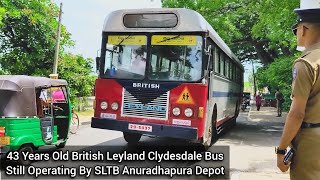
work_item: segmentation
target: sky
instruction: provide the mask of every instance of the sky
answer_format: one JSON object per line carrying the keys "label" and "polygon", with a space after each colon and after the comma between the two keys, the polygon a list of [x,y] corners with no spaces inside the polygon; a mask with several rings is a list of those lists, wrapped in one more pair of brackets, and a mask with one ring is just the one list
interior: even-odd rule
{"label": "sky", "polygon": [[[62,24],[66,26],[68,32],[72,34],[71,37],[75,42],[75,46],[67,50],[75,54],[80,54],[86,58],[90,58],[94,59],[98,56],[100,56],[101,41],[102,35],[102,29],[105,17],[111,12],[115,10],[122,9],[149,8],[161,8],[161,0],[54,0],[52,1],[59,5],[62,1],[63,5],[62,9],[63,11],[62,20]],[[249,72],[252,72],[251,64],[245,66],[246,71],[245,76],[245,82],[248,78]]]}
{"label": "sky", "polygon": [[83,55],[84,57],[89,58],[95,59],[97,56],[97,51],[101,48],[102,29],[105,17],[111,12],[115,10],[122,9],[147,8],[161,8],[161,0],[54,0],[52,1],[59,5],[62,1],[63,5],[62,9],[63,11],[62,20],[62,24],[66,26],[68,32],[72,34],[71,38],[76,42],[75,46],[68,50],[74,53]]}

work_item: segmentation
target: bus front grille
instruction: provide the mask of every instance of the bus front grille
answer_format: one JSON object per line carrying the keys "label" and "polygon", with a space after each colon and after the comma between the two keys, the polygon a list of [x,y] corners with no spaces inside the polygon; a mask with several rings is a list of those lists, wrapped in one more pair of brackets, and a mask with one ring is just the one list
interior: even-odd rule
{"label": "bus front grille", "polygon": [[169,91],[165,92],[160,92],[150,91],[142,90],[144,91],[136,90],[135,91],[131,90],[127,91],[127,90],[123,88],[123,90],[121,116],[126,117],[148,118],[164,120],[168,120],[168,109]]}

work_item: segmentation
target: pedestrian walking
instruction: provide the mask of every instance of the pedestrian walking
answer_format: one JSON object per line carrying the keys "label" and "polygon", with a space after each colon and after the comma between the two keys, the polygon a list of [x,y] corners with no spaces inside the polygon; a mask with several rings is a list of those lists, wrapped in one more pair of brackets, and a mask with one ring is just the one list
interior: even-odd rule
{"label": "pedestrian walking", "polygon": [[282,113],[282,105],[284,101],[284,99],[283,95],[280,91],[278,87],[275,94],[275,97],[277,101],[277,117],[281,117]]}
{"label": "pedestrian walking", "polygon": [[262,98],[259,92],[257,92],[257,94],[255,98],[256,99],[256,103],[257,111],[260,111],[261,104],[262,102]]}
{"label": "pedestrian walking", "polygon": [[[287,171],[290,165],[290,179],[295,180],[316,180],[320,179],[320,117],[319,109],[320,105],[320,84],[318,67],[320,67],[320,0],[301,0],[301,8],[294,11],[299,15],[298,23],[293,27],[293,31],[297,38],[297,43],[300,49],[304,49],[302,56],[295,60],[293,68],[293,72],[292,95],[291,93],[292,102],[291,107],[286,120],[282,136],[280,140],[279,147],[276,148],[277,158],[277,165],[280,170],[284,172]],[[285,165],[283,161],[286,148],[288,147],[290,143],[295,150],[291,164]]]}

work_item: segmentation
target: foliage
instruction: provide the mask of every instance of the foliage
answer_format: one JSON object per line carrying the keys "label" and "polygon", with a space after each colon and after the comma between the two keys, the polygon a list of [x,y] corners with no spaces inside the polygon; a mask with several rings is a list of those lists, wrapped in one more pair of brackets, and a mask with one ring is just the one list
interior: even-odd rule
{"label": "foliage", "polygon": [[250,82],[244,82],[244,90],[242,91],[247,92],[251,92],[252,91],[251,88],[252,87]]}
{"label": "foliage", "polygon": [[203,15],[206,19],[235,53],[241,61],[250,60],[259,60],[266,65],[270,63],[275,59],[283,55],[288,56],[294,53],[295,39],[290,30],[291,25],[295,22],[296,16],[293,11],[295,8],[299,7],[299,0],[267,0],[263,1],[241,0],[230,0],[226,1],[220,0],[211,1],[205,0],[163,0],[163,7],[186,8],[192,9]]}
{"label": "foliage", "polygon": [[[58,24],[57,20],[59,8],[50,0],[0,0],[0,74],[19,74],[41,76],[47,76],[52,73],[56,38],[56,32]],[[73,45],[74,43],[70,38],[71,34],[67,32],[65,27],[61,25],[60,49],[58,71],[59,77],[68,81],[71,92],[73,103],[77,103],[75,97],[90,96],[95,77],[90,75],[92,68],[92,59],[86,59],[79,55],[65,54],[65,48]]]}
{"label": "foliage", "polygon": [[[21,0],[17,1],[11,0],[2,0],[0,3],[0,64],[3,70],[7,71],[12,74],[38,75],[47,76],[50,72],[53,66],[53,60],[55,47],[56,35],[55,33],[57,28],[58,7],[49,0]],[[61,51],[63,52],[65,47],[71,46],[74,42],[70,40],[70,35],[62,25],[61,34]]]}
{"label": "foliage", "polygon": [[278,87],[283,94],[285,98],[284,109],[288,111],[291,102],[290,99],[291,94],[292,72],[292,65],[293,61],[297,58],[294,56],[290,56],[292,57],[281,57],[277,59],[271,64],[262,68],[258,69],[256,74],[257,80],[258,78],[257,84],[259,88],[268,87],[269,90],[273,95]]}
{"label": "foliage", "polygon": [[79,55],[66,54],[65,53],[61,59],[60,58],[58,69],[59,74],[59,78],[66,79],[69,84],[69,86],[71,90],[71,97],[73,102],[77,101],[76,100],[76,97],[81,97],[90,96],[91,94],[94,83],[94,80],[97,78],[91,75],[90,75],[92,68],[93,60],[89,58],[86,59]]}

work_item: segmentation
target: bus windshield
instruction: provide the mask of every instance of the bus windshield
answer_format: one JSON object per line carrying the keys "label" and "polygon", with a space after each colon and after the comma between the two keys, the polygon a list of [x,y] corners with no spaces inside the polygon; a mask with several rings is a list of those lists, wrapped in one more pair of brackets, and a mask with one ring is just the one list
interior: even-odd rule
{"label": "bus windshield", "polygon": [[151,65],[150,70],[148,75],[149,79],[155,80],[176,81],[196,81],[200,80],[201,76],[202,62],[202,37],[193,35],[153,35],[151,39]]}
{"label": "bus windshield", "polygon": [[[105,78],[128,79],[143,79],[146,77],[151,80],[168,81],[197,81],[201,79],[202,61],[202,37],[194,35],[155,35],[151,36],[151,56],[147,55],[147,36],[143,35],[109,35],[106,47],[104,74]],[[148,65],[150,66],[148,71],[146,71]],[[146,57],[151,57],[150,59]]]}
{"label": "bus windshield", "polygon": [[126,79],[143,79],[145,76],[146,63],[147,55],[147,47],[146,49],[147,40],[146,36],[142,35],[109,35],[108,40],[105,58],[105,77],[109,78]]}

